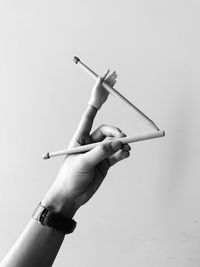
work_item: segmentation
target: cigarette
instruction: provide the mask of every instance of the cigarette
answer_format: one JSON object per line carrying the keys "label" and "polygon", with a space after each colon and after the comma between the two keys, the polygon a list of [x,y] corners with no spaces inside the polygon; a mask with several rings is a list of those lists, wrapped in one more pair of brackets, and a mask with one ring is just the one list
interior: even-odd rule
{"label": "cigarette", "polygon": [[[138,108],[126,98],[118,91],[105,82],[103,80],[102,85],[102,86],[111,94],[116,97],[125,104],[126,104],[137,112],[140,116],[148,125],[154,129],[159,130],[159,129],[155,123],[145,114]],[[81,61],[78,57],[74,56],[73,61],[77,64],[84,70],[93,78],[96,80],[99,75],[98,75]]]}
{"label": "cigarette", "polygon": [[90,144],[77,147],[68,149],[60,150],[60,151],[44,153],[43,155],[43,159],[50,159],[48,158],[64,155],[69,155],[73,154],[86,152],[92,149],[101,144],[111,142],[114,140],[118,140],[119,141],[123,144],[131,143],[151,139],[157,138],[165,136],[165,132],[162,130],[158,130],[160,131],[156,131],[149,133],[145,133],[138,135],[127,137],[118,138],[114,138],[109,140],[104,141]]}

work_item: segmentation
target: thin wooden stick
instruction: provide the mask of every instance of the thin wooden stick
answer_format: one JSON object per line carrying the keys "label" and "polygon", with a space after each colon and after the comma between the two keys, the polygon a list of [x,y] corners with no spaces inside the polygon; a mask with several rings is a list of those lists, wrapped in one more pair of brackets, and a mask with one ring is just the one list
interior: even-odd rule
{"label": "thin wooden stick", "polygon": [[52,157],[64,155],[68,155],[77,153],[81,153],[86,152],[96,147],[97,146],[106,142],[110,142],[113,140],[118,140],[122,142],[124,144],[136,142],[145,140],[157,138],[165,136],[165,132],[160,130],[159,131],[155,131],[150,133],[144,133],[139,135],[128,137],[117,138],[104,141],[90,144],[73,148],[61,150],[60,151],[52,152],[47,153],[43,154],[43,159],[48,159]]}
{"label": "thin wooden stick", "polygon": [[[159,130],[159,129],[155,123],[146,115],[132,103],[120,93],[115,89],[109,85],[105,82],[102,82],[102,86],[111,94],[116,97],[121,101],[129,106],[135,110],[141,117],[146,123],[154,129]],[[90,76],[96,80],[98,76],[97,74],[82,62],[81,61],[78,57],[74,57],[73,59],[76,64],[80,64],[78,65],[87,72]]]}

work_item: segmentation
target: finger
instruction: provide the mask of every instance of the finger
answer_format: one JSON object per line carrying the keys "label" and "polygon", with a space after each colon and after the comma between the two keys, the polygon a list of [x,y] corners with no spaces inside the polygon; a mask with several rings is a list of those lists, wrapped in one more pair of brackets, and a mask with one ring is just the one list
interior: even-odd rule
{"label": "finger", "polygon": [[107,160],[110,166],[110,167],[117,163],[118,162],[129,157],[130,156],[130,152],[128,151],[122,150],[120,150],[118,151],[108,158]]}
{"label": "finger", "polygon": [[112,79],[111,79],[104,81],[108,84],[116,83],[116,79],[114,78]]}
{"label": "finger", "polygon": [[111,71],[113,72],[108,75],[110,76],[118,74],[116,72],[116,71]]}
{"label": "finger", "polygon": [[109,157],[121,148],[122,144],[121,142],[116,140],[116,141],[107,142],[103,144],[99,145],[93,149],[83,155],[84,162],[88,164],[88,167],[93,167],[105,159]]}
{"label": "finger", "polygon": [[117,77],[116,76],[112,76],[111,78],[105,80],[105,82],[109,84],[110,85],[114,85],[116,83],[116,79]]}
{"label": "finger", "polygon": [[107,81],[110,80],[118,78],[117,77],[117,76],[116,72],[114,72],[110,74],[106,79]]}
{"label": "finger", "polygon": [[131,146],[128,144],[123,144],[122,146],[122,150],[125,151],[130,151],[131,150]]}
{"label": "finger", "polygon": [[92,137],[93,142],[98,142],[103,140],[107,137],[114,137],[118,138],[127,136],[118,128],[113,126],[107,125],[102,125],[100,126],[91,134],[91,139]]}
{"label": "finger", "polygon": [[112,87],[116,84],[116,80],[110,82],[106,82]]}
{"label": "finger", "polygon": [[107,69],[101,78],[103,80],[105,80],[108,75],[110,71],[109,68],[108,71]]}

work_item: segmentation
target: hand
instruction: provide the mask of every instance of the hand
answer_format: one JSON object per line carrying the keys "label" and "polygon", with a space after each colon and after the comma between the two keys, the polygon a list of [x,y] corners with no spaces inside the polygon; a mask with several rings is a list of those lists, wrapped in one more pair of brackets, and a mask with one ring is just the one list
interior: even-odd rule
{"label": "hand", "polygon": [[[122,146],[122,144],[118,141],[113,141],[109,144],[104,144],[99,146],[84,154],[71,155],[66,157],[63,163],[56,179],[53,185],[50,189],[43,204],[48,206],[53,204],[57,211],[59,211],[69,217],[73,217],[78,208],[87,202],[92,197],[99,187],[106,175],[109,168],[121,160],[129,157],[130,146],[127,144]],[[74,147],[92,142],[97,142],[101,141],[106,137],[124,137],[125,134],[115,127],[103,125],[91,134],[92,135],[85,136],[73,141]],[[87,142],[82,143],[81,139],[87,141]]]}
{"label": "hand", "polygon": [[[62,213],[67,217],[73,217],[79,207],[86,203],[95,193],[103,181],[110,167],[129,156],[131,147],[127,144],[123,145],[118,141],[112,141],[112,142],[98,146],[86,153],[69,155],[71,156],[66,156],[55,181],[47,193],[42,202],[43,205]],[[97,128],[94,132],[90,134],[94,118],[98,110],[92,106],[88,106],[82,117],[77,129],[68,147],[69,148],[85,145],[91,143],[103,141],[107,137],[112,137],[117,138],[126,136],[121,130],[113,126],[103,125]]]}
{"label": "hand", "polygon": [[107,70],[102,77],[98,77],[96,82],[92,90],[90,99],[88,103],[88,104],[93,106],[98,109],[100,109],[103,104],[107,99],[109,94],[109,92],[107,92],[101,84],[103,81],[110,85],[112,87],[115,85],[117,76],[116,72],[114,70],[110,75],[109,72],[111,71]]}

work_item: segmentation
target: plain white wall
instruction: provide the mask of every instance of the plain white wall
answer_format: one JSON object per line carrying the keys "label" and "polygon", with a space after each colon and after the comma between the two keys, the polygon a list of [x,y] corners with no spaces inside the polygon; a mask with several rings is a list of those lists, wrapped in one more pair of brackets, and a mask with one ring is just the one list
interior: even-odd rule
{"label": "plain white wall", "polygon": [[[65,147],[70,140],[87,103],[94,81],[76,65],[72,61],[73,56],[77,56],[101,75],[107,67],[118,72],[118,81],[116,88],[151,117],[167,133],[165,138],[142,142],[132,145],[132,156],[111,169],[109,174],[99,191],[90,202],[79,210],[75,217],[78,224],[75,232],[67,237],[55,262],[55,266],[94,267],[116,267],[127,266],[153,267],[157,266],[168,267],[196,267],[200,265],[200,182],[199,143],[200,127],[199,119],[200,109],[199,101],[200,79],[200,38],[199,33],[200,13],[200,2],[196,0],[174,0],[106,1],[82,0],[65,1],[61,0],[19,1],[1,0],[0,5],[0,110],[1,121],[0,142],[1,153],[0,178],[0,208],[1,214],[0,257],[4,255],[19,235],[31,216],[32,212],[53,181],[62,162],[62,158],[56,158],[44,162],[41,157],[43,152],[57,150]],[[129,135],[149,130],[132,111],[111,96],[96,118],[94,129],[102,123],[118,126]]]}

